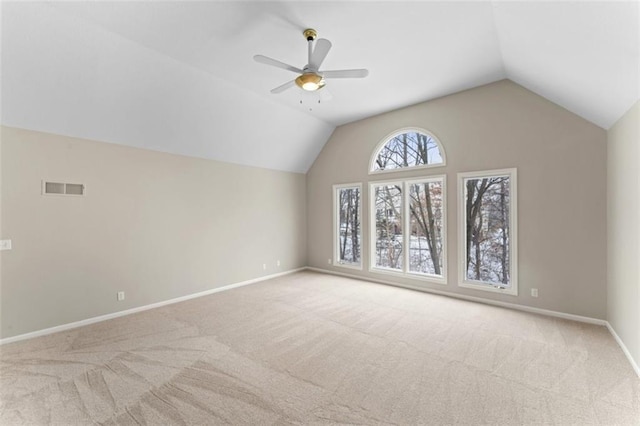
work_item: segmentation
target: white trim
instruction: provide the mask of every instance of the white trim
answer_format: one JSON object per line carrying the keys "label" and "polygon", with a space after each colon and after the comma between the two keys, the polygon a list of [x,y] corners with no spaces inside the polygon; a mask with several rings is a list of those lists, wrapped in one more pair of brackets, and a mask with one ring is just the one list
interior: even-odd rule
{"label": "white trim", "polygon": [[517,310],[586,323],[606,326],[625,355],[636,373],[640,378],[640,368],[633,358],[623,342],[608,321],[555,311],[481,298],[463,295],[421,287],[417,287],[371,278],[313,267],[303,267],[266,276],[240,282],[152,304],[87,319],[2,339],[0,339],[0,345],[16,342],[72,329],[87,325],[112,319],[155,308],[188,300],[256,283],[278,277],[306,270],[387,285],[446,296],[469,301],[503,307]]}
{"label": "white trim", "polygon": [[[362,200],[363,198],[362,183],[351,183],[347,184],[336,184],[332,186],[333,196],[333,225],[332,229],[333,237],[333,265],[335,266],[353,269],[362,270],[363,258],[363,252],[362,248],[363,238],[362,230],[363,206]],[[341,189],[348,189],[357,188],[359,191],[359,203],[360,227],[359,231],[360,251],[360,263],[353,263],[343,262],[339,260],[338,237],[340,231],[337,226],[339,221],[338,217],[339,215],[338,210],[337,191]]]}
{"label": "white trim", "polygon": [[612,325],[607,321],[606,326],[609,331],[612,335],[617,343],[620,347],[627,358],[638,377],[640,377],[640,367],[634,359],[631,354],[622,340],[616,332]]}
{"label": "white trim", "polygon": [[[446,165],[443,163],[432,163],[434,164],[421,165],[396,168],[380,170],[369,171],[369,175],[378,175],[380,174],[391,173],[408,172],[418,170],[422,170],[440,167],[444,167]],[[376,157],[377,159],[377,154]]]}
{"label": "white trim", "polygon": [[[442,167],[446,166],[446,155],[443,146],[438,137],[437,137],[431,132],[419,127],[406,127],[404,128],[398,129],[390,133],[377,144],[370,159],[368,171],[370,175],[380,174],[392,172],[409,171],[438,167]],[[429,164],[400,168],[380,170],[374,170],[376,160],[380,152],[392,138],[408,132],[414,132],[424,134],[432,138],[436,143],[438,147],[440,155],[442,159],[442,163]]]}
{"label": "white trim", "polygon": [[44,329],[2,339],[0,339],[0,345],[11,343],[64,331],[120,317],[176,303],[208,295],[252,284],[301,271],[307,269],[304,267],[291,270],[256,278],[187,295],[151,304],[103,315]]}
{"label": "white trim", "polygon": [[304,269],[322,273],[341,276],[354,279],[387,285],[419,291],[436,294],[448,297],[507,308],[515,310],[570,320],[596,325],[605,326],[611,334],[616,342],[622,350],[635,373],[640,377],[640,366],[633,357],[622,340],[608,321],[600,319],[533,307],[471,296],[462,295],[440,290],[408,285],[379,279],[366,277],[318,268],[312,267],[306,267]]}
{"label": "white trim", "polygon": [[335,275],[376,283],[425,292],[474,302],[498,306],[521,311],[587,323],[597,325],[606,326],[607,321],[600,319],[571,314],[539,308],[477,297],[458,294],[446,291],[399,283],[367,277],[344,273],[339,271],[333,271],[320,268],[308,267],[305,269],[317,272]]}
{"label": "white trim", "polygon": [[441,277],[434,275],[424,274],[413,272],[404,272],[401,270],[397,270],[389,268],[379,267],[374,266],[369,268],[369,272],[382,275],[395,276],[393,277],[404,278],[414,280],[421,282],[426,282],[445,286],[447,285],[447,281]]}
{"label": "white trim", "polygon": [[[477,290],[486,291],[514,296],[518,296],[518,260],[517,247],[518,243],[517,232],[517,168],[458,173],[458,231],[458,286]],[[471,178],[499,177],[500,176],[508,176],[510,189],[509,212],[509,226],[510,234],[509,249],[510,287],[506,288],[502,288],[497,285],[474,280],[466,280],[466,273],[465,263],[466,255],[466,189],[465,180]]]}

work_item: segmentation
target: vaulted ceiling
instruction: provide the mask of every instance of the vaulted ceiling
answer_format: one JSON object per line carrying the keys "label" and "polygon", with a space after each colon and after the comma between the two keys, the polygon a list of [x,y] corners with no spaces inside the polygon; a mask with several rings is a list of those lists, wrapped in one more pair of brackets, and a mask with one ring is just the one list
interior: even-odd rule
{"label": "vaulted ceiling", "polygon": [[[248,165],[305,173],[337,125],[507,78],[604,128],[608,128],[640,98],[640,11],[638,1],[616,2],[419,2],[303,1],[293,2],[160,2],[2,2],[2,124],[6,125]],[[306,42],[301,32],[309,26],[319,31],[319,37],[329,39],[334,45],[323,65],[324,69],[367,68],[371,74],[363,80],[330,80],[326,86],[333,99],[321,101],[295,87],[275,96],[269,90],[295,77],[293,73],[254,62],[253,55],[262,54],[302,68],[306,62]]]}

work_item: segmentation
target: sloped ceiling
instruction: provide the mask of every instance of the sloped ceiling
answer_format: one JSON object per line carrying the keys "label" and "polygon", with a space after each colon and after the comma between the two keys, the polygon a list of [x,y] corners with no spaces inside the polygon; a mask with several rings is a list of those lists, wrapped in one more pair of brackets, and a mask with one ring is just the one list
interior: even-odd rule
{"label": "sloped ceiling", "polygon": [[[2,2],[2,124],[284,171],[306,172],[337,125],[506,78],[512,80],[604,128],[608,128],[640,98],[640,14],[638,2],[378,2],[241,2],[94,2]],[[327,86],[333,99],[322,101],[295,88],[279,95],[271,95],[268,90],[296,77],[292,73],[253,62],[254,54],[263,54],[300,67],[306,63],[306,44],[301,31],[309,26],[334,43],[322,69],[367,68],[371,74],[364,80],[331,80]]]}

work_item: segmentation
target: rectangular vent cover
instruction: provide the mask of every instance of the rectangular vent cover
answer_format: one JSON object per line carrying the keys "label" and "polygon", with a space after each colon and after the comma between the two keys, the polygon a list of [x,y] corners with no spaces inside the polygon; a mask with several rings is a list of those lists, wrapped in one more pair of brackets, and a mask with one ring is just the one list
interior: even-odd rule
{"label": "rectangular vent cover", "polygon": [[53,182],[43,181],[43,195],[66,195],[83,196],[85,193],[85,186],[82,184]]}

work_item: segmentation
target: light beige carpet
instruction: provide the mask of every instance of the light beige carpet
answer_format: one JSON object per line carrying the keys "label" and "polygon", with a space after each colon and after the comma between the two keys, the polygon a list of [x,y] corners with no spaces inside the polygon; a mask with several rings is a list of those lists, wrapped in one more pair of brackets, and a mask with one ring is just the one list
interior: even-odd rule
{"label": "light beige carpet", "polygon": [[310,272],[304,272],[65,332],[0,347],[0,425],[29,424],[252,424],[507,424],[640,424],[640,381],[605,327],[556,319],[402,289]]}

